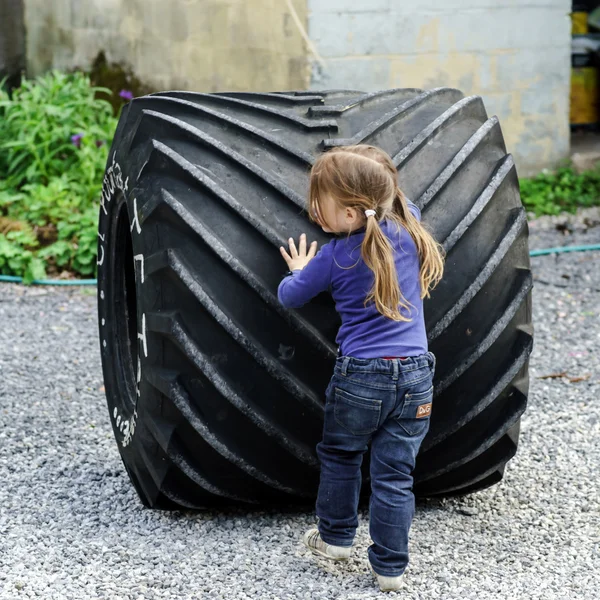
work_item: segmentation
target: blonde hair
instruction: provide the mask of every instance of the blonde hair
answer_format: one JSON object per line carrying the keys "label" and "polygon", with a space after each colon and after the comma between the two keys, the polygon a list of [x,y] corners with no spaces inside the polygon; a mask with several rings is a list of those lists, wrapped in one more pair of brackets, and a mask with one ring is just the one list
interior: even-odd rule
{"label": "blonde hair", "polygon": [[429,297],[431,291],[442,278],[444,265],[442,248],[408,208],[407,201],[397,182],[398,172],[390,156],[381,149],[368,145],[356,145],[335,148],[319,156],[311,171],[309,197],[309,217],[319,225],[331,228],[321,217],[320,205],[324,197],[330,197],[339,208],[353,208],[362,216],[368,209],[376,211],[376,215],[366,217],[366,232],[361,247],[361,257],[374,274],[374,284],[364,303],[374,301],[378,312],[390,319],[397,321],[411,321],[401,313],[406,310],[410,314],[411,305],[403,296],[400,289],[392,245],[380,226],[381,221],[389,220],[406,229],[415,243],[420,263],[420,280],[421,298]]}

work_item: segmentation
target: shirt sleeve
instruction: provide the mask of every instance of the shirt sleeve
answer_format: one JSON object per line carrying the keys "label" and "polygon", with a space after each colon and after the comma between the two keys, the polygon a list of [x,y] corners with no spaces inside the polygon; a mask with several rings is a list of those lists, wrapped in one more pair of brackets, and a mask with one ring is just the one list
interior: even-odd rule
{"label": "shirt sleeve", "polygon": [[283,279],[278,288],[278,299],[285,308],[299,308],[316,296],[330,287],[333,258],[333,242],[324,245],[317,254],[304,269],[295,271],[290,275]]}
{"label": "shirt sleeve", "polygon": [[407,198],[406,200],[409,209],[415,218],[419,221],[421,221],[421,212],[417,205],[415,204]]}

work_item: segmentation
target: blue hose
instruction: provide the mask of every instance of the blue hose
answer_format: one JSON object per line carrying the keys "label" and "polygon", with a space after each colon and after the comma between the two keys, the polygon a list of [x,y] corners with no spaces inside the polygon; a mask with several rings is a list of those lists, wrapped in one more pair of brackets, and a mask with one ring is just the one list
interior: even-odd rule
{"label": "blue hose", "polygon": [[[34,280],[30,283],[37,285],[46,285],[67,286],[90,285],[97,285],[97,279],[74,279],[72,280]],[[22,283],[23,279],[17,276],[0,275],[0,282]]]}
{"label": "blue hose", "polygon": [[600,244],[596,244],[592,245],[568,246],[562,247],[550,248],[544,249],[534,250],[530,252],[530,256],[533,257],[554,254],[558,254],[571,252],[588,251],[596,251],[600,250]]}
{"label": "blue hose", "polygon": [[[591,251],[600,251],[600,244],[590,245],[569,246],[541,249],[530,251],[530,256],[535,257],[554,254],[558,254],[574,252]],[[76,279],[72,280],[34,280],[30,283],[36,285],[77,286],[93,285],[97,285],[97,279]],[[22,277],[4,275],[0,275],[0,282],[5,282],[22,283]]]}

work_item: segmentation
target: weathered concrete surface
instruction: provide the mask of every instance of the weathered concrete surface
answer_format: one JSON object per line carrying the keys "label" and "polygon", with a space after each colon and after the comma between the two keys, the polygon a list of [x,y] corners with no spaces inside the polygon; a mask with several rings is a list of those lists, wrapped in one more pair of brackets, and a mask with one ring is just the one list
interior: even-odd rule
{"label": "weathered concrete surface", "polygon": [[0,80],[7,76],[9,85],[16,84],[20,74],[25,69],[25,48],[24,9],[22,0],[0,0]]}
{"label": "weathered concrete surface", "polygon": [[[128,65],[144,83],[156,89],[183,89],[203,92],[233,90],[265,91],[307,88],[309,74],[309,65],[305,50],[305,44],[285,2],[274,0],[114,0],[25,0],[27,31],[27,60],[29,73],[34,75],[49,69],[89,68],[99,51],[104,51],[109,61]],[[293,0],[293,5],[302,23],[306,22],[306,0]]]}
{"label": "weathered concrete surface", "polygon": [[515,0],[423,0],[417,4],[385,0],[355,0],[352,5],[344,0],[309,0],[309,34],[325,63],[325,68],[314,69],[312,89],[340,87],[371,90],[399,87],[432,88],[442,86],[456,87],[465,93],[483,96],[488,112],[499,115],[509,150],[515,155],[520,174],[525,175],[553,165],[569,155],[570,24],[569,15],[571,4],[568,0],[530,0],[526,3]]}
{"label": "weathered concrete surface", "polygon": [[[88,68],[101,49],[110,61],[129,65],[142,82],[155,89],[186,89],[200,91],[349,88],[371,90],[399,87],[457,87],[465,93],[482,95],[489,113],[499,115],[509,150],[515,155],[521,176],[554,166],[569,155],[570,26],[568,0],[424,0],[417,3],[382,0],[292,0],[301,26],[293,19],[286,0],[25,0],[28,68],[31,75],[52,68]],[[302,38],[301,27],[306,30],[324,64],[314,59]],[[310,83],[310,62],[314,65]]]}

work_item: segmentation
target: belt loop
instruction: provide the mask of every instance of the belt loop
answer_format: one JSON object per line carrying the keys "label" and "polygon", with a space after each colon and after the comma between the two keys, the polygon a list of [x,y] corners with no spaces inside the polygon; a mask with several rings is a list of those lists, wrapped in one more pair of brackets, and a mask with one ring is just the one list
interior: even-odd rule
{"label": "belt loop", "polygon": [[436,365],[436,358],[434,354],[431,352],[429,350],[427,354],[428,356],[431,370],[434,371],[435,371]]}
{"label": "belt loop", "polygon": [[393,380],[396,381],[398,380],[399,372],[399,359],[396,358],[392,360],[393,366]]}
{"label": "belt loop", "polygon": [[342,366],[341,372],[343,376],[347,376],[347,371],[350,360],[350,357],[346,356],[343,361]]}

